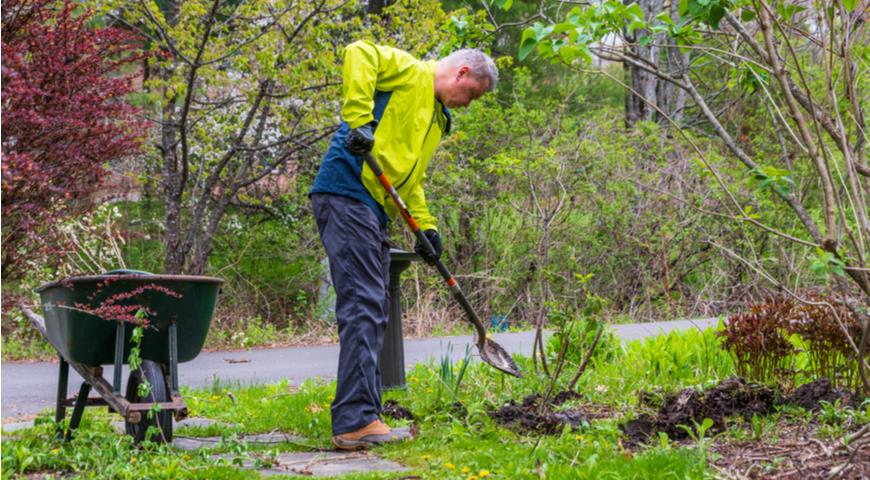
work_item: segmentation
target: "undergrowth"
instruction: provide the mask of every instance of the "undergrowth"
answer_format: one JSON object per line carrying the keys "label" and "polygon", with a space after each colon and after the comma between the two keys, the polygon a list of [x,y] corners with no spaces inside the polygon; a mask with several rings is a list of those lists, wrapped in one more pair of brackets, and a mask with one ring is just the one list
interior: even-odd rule
{"label": "undergrowth", "polygon": [[[525,434],[499,427],[489,414],[511,400],[546,389],[548,379],[535,373],[530,358],[515,358],[526,376],[517,380],[500,374],[480,362],[450,364],[435,361],[415,366],[407,373],[407,389],[385,391],[383,401],[394,400],[415,414],[420,435],[410,443],[380,447],[373,453],[409,467],[403,475],[442,479],[589,478],[708,478],[709,442],[705,439],[676,443],[665,437],[638,448],[624,447],[619,425],[644,407],[638,405],[640,391],[674,391],[687,387],[707,387],[736,373],[733,357],[720,347],[721,338],[714,329],[677,332],[641,341],[613,343],[611,354],[596,357],[577,385],[580,405],[600,407],[609,414],[583,423],[579,428],[565,427],[554,435]],[[330,406],[335,383],[311,379],[297,386],[285,382],[251,387],[217,380],[207,388],[182,390],[192,416],[213,419],[216,423],[206,427],[179,427],[175,435],[220,437],[213,447],[190,452],[147,443],[137,449],[127,437],[111,430],[109,415],[101,409],[89,410],[74,441],[65,444],[55,438],[51,411],[43,413],[34,428],[3,435],[2,448],[4,479],[20,474],[62,473],[79,478],[202,478],[219,479],[258,478],[256,472],[238,467],[243,463],[265,466],[282,452],[330,449]],[[866,405],[854,410],[831,404],[820,413],[831,435],[869,421]],[[259,446],[243,441],[243,435],[278,431],[295,434],[297,439],[280,445]],[[775,422],[759,416],[743,429],[748,436],[775,437]],[[343,478],[393,478],[387,474],[351,475]],[[558,383],[565,386],[571,376],[570,368]],[[390,421],[394,426],[409,423],[404,421]]]}

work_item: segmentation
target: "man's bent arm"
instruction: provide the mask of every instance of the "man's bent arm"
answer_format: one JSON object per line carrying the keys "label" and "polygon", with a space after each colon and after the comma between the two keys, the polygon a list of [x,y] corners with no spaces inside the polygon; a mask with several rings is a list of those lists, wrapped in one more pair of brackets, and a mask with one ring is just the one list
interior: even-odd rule
{"label": "man's bent arm", "polygon": [[342,118],[353,129],[373,121],[374,95],[376,89],[391,91],[406,85],[411,86],[416,79],[417,73],[416,65],[420,62],[409,54],[395,48],[376,45],[369,41],[358,41],[349,45],[344,51],[343,78],[342,88],[343,92]]}

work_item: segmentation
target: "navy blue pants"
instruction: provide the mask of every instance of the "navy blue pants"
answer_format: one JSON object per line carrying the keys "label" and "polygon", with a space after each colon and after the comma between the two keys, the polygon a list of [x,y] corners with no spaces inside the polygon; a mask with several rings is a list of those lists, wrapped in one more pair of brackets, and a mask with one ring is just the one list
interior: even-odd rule
{"label": "navy blue pants", "polygon": [[367,425],[379,417],[381,410],[381,383],[378,359],[383,343],[388,317],[389,248],[386,238],[386,231],[370,208],[362,202],[343,196],[328,194],[312,194],[311,199],[314,216],[329,259],[330,272],[336,293],[336,315],[340,344],[336,394],[331,407],[333,435],[351,432]]}

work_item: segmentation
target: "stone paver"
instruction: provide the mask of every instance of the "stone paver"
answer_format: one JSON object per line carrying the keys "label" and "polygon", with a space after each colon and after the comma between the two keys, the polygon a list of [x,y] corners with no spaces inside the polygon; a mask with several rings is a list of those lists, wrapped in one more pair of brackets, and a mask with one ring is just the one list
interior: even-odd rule
{"label": "stone paver", "polygon": [[[281,432],[271,432],[271,433],[247,435],[239,437],[239,441],[257,445],[272,445],[284,443],[297,443],[303,441],[305,438]],[[210,448],[220,443],[221,437],[217,436],[205,437],[192,437],[175,435],[172,442],[173,447],[185,450],[195,450],[201,448]]]}
{"label": "stone paver", "polygon": [[33,421],[28,421],[24,422],[7,423],[2,425],[2,431],[5,433],[9,433],[26,428],[31,428],[33,425]]}
{"label": "stone paver", "polygon": [[263,444],[267,445],[292,442],[297,442],[304,439],[301,437],[281,432],[270,432],[270,433],[247,435],[243,436],[240,440],[254,444]]}
{"label": "stone paver", "polygon": [[[206,418],[196,417],[192,417],[174,423],[175,427],[192,426],[207,427],[217,423],[216,421]],[[31,419],[31,421],[8,423],[2,425],[2,429],[4,433],[10,433],[21,429],[33,427],[34,423]],[[114,421],[110,423],[118,432],[125,433],[125,425],[123,421]]]}
{"label": "stone paver", "polygon": [[[323,451],[319,452],[297,452],[280,454],[275,460],[275,464],[267,468],[257,470],[260,474],[268,476],[278,475],[316,476],[316,477],[369,472],[398,472],[407,470],[407,468],[397,463],[383,459],[370,453],[360,452]],[[243,464],[243,468],[255,469],[253,461],[245,460]],[[231,462],[233,457],[221,456]]]}
{"label": "stone paver", "polygon": [[202,448],[211,448],[217,445],[221,441],[221,437],[191,437],[174,435],[172,442],[172,446],[179,449],[189,451],[196,450]]}

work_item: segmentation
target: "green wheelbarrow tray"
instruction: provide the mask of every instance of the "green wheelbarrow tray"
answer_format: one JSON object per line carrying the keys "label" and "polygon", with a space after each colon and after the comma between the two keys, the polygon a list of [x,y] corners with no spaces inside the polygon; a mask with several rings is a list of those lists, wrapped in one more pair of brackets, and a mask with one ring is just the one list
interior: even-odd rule
{"label": "green wheelbarrow tray", "polygon": [[[174,324],[177,331],[177,363],[193,360],[203,347],[211,322],[222,280],[214,277],[171,275],[153,275],[143,272],[121,271],[116,274],[108,273],[104,275],[69,277],[60,281],[45,284],[36,289],[42,300],[47,338],[67,361],[87,365],[111,364],[115,362],[115,353],[117,322],[105,320],[82,310],[94,310],[112,297],[121,294],[113,303],[119,305],[142,305],[153,313],[147,316],[148,324],[141,342],[140,358],[163,364],[170,364],[170,343],[168,339],[168,327]],[[126,363],[129,353],[132,327],[128,326],[125,330],[123,359]],[[163,293],[166,288],[179,296]]]}

